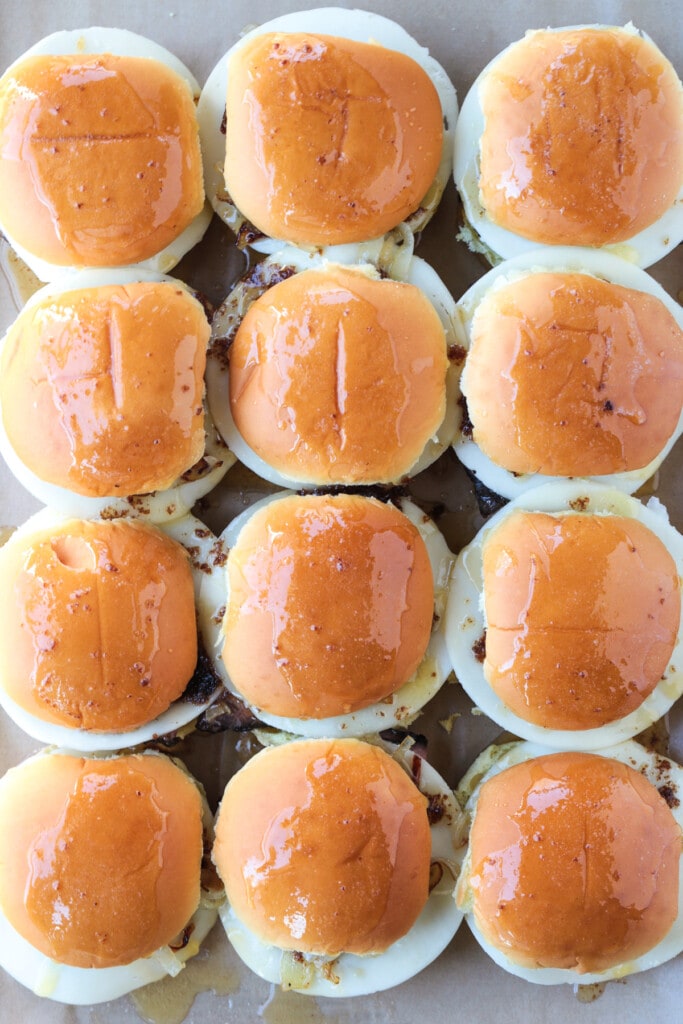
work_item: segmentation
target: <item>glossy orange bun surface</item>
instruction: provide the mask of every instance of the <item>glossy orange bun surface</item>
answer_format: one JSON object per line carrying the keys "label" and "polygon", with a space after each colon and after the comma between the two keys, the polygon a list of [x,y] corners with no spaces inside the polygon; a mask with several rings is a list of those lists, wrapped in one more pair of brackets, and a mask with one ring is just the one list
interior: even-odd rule
{"label": "glossy orange bun surface", "polygon": [[4,429],[17,455],[40,479],[90,497],[124,496],[167,488],[202,456],[204,449],[203,383],[209,327],[201,305],[183,288],[170,283],[138,282],[67,291],[27,306],[10,328],[1,359],[0,396]]}
{"label": "glossy orange bun surface", "polygon": [[225,180],[228,193],[242,214],[264,234],[299,244],[327,245],[368,240],[390,231],[418,208],[432,184],[441,160],[443,117],[438,94],[428,75],[412,58],[378,44],[304,33],[263,33],[238,49],[230,60],[227,99]]}
{"label": "glossy orange bun surface", "polygon": [[482,202],[492,221],[537,243],[594,246],[624,242],[654,222],[674,203],[683,183],[683,90],[672,66],[649,40],[615,27],[532,32],[505,52],[486,75],[480,93],[485,122],[481,143],[479,188]]}
{"label": "glossy orange bun surface", "polygon": [[0,784],[0,906],[14,928],[38,950],[60,963],[86,968],[125,965],[177,939],[199,905],[202,850],[202,804],[198,789],[188,775],[165,756],[137,754],[106,759],[90,759],[56,754],[33,759],[9,771]]}
{"label": "glossy orange bun surface", "polygon": [[426,800],[403,769],[383,749],[354,739],[297,741],[263,750],[230,780],[219,809],[213,856],[234,912],[263,942],[295,951],[334,955],[345,951],[362,955],[382,952],[411,928],[427,901],[429,884],[430,838]]}
{"label": "glossy orange bun surface", "polygon": [[493,461],[512,472],[565,476],[587,476],[629,471],[645,467],[659,454],[675,431],[683,408],[683,332],[659,298],[578,273],[533,273],[488,293],[475,312],[464,386],[474,439]]}
{"label": "glossy orange bun surface", "polygon": [[0,550],[0,686],[24,710],[45,721],[68,727],[111,732],[130,730],[154,719],[182,694],[194,671],[197,659],[197,633],[192,575],[185,549],[158,530],[130,520],[98,521],[71,520],[21,538],[17,535]]}
{"label": "glossy orange bun surface", "polygon": [[257,511],[243,527],[228,557],[229,597],[224,624],[223,659],[235,687],[255,707],[279,716],[323,718],[348,713],[382,700],[408,681],[421,663],[430,638],[434,611],[434,586],[428,552],[417,528],[396,508],[373,499],[351,495],[330,496],[294,496],[275,500]]}
{"label": "glossy orange bun surface", "polygon": [[529,968],[552,967],[594,973],[629,962],[648,951],[667,934],[677,916],[681,833],[664,799],[646,778],[623,762],[590,754],[563,753],[538,757],[506,769],[484,783],[479,794],[470,836],[469,898],[476,925],[488,941],[515,962]]}
{"label": "glossy orange bun surface", "polygon": [[203,178],[194,100],[188,84],[167,66],[150,58],[77,54],[58,56],[29,56],[6,73],[0,83],[0,220],[11,237],[33,255],[59,266],[91,267],[128,265],[146,259],[166,248],[191,222],[204,205]]}
{"label": "glossy orange bun surface", "polygon": [[620,718],[636,709],[658,684],[670,660],[677,639],[680,622],[680,585],[675,562],[658,537],[642,523],[630,518],[576,513],[562,515],[517,511],[507,516],[485,541],[483,552],[484,596],[486,623],[485,676],[494,690],[517,715],[540,726],[557,729],[590,729]]}
{"label": "glossy orange bun surface", "polygon": [[273,286],[251,305],[230,348],[230,401],[233,418],[242,437],[264,461],[290,479],[307,482],[360,484],[393,481],[408,473],[444,419],[448,362],[444,331],[435,309],[420,290],[409,284],[374,278],[351,268],[330,266],[323,270],[305,270]]}

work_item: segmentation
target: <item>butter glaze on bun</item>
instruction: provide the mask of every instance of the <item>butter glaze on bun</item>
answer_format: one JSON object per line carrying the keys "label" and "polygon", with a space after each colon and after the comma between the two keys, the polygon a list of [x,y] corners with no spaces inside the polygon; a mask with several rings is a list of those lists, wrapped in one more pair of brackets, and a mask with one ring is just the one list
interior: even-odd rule
{"label": "butter glaze on bun", "polygon": [[209,327],[202,306],[181,283],[168,279],[162,281],[144,280],[79,288],[62,284],[62,290],[52,286],[36,294],[9,329],[1,354],[0,399],[4,432],[18,461],[40,480],[86,497],[121,497],[168,488],[205,453],[203,383]]}
{"label": "butter glaze on bun", "polygon": [[525,492],[488,519],[470,543],[460,550],[450,580],[445,622],[446,641],[453,671],[472,701],[502,729],[548,748],[596,751],[643,733],[666,715],[683,692],[683,635],[680,610],[683,573],[683,538],[669,521],[666,509],[655,497],[645,503],[616,489],[581,479],[552,482]]}
{"label": "butter glaze on bun", "polygon": [[261,233],[297,244],[332,245],[371,239],[396,227],[418,208],[432,184],[441,160],[444,119],[438,94],[426,71],[411,57],[382,45],[319,34],[274,32],[256,36],[235,50],[230,60],[226,112],[226,155],[224,171],[227,190],[236,206]]}
{"label": "butter glaze on bun", "polygon": [[663,677],[678,638],[681,601],[677,565],[660,539],[644,524],[626,516],[573,513],[557,514],[514,510],[487,535],[482,547],[486,630],[484,672],[491,687],[508,708],[527,721],[546,728],[565,730],[591,729],[624,717],[639,707]]}
{"label": "butter glaze on bun", "polygon": [[[10,67],[0,82],[0,224],[20,250],[46,264],[68,267],[121,266],[148,260],[173,243],[201,212],[204,204],[203,175],[194,97],[189,82],[159,59],[113,53],[81,53],[31,53]],[[130,34],[117,33],[113,38],[135,38]],[[162,269],[170,269],[179,255]]]}
{"label": "butter glaze on bun", "polygon": [[475,442],[491,460],[512,473],[581,477],[640,470],[653,461],[675,432],[683,409],[683,329],[658,297],[585,274],[537,271],[488,291],[474,311],[466,366],[461,383]]}
{"label": "butter glaze on bun", "polygon": [[624,26],[590,25],[531,31],[490,60],[464,98],[455,133],[454,178],[463,203],[463,225],[459,237],[493,265],[542,245],[606,248],[645,268],[674,250],[683,238],[683,87],[671,62],[647,36],[630,23]]}
{"label": "butter glaze on bun", "polygon": [[229,781],[218,812],[213,857],[235,915],[263,941],[287,950],[324,955],[382,953],[410,930],[428,901],[431,846],[426,800],[407,773],[382,748],[352,739],[333,740],[301,740],[262,750]]}
{"label": "butter glaze on bun", "polygon": [[192,778],[169,758],[156,754],[138,754],[102,759],[82,758],[60,753],[43,753],[10,770],[0,782],[0,908],[14,929],[37,950],[58,963],[83,968],[112,968],[145,958],[178,938],[199,906],[203,844],[201,795]]}
{"label": "butter glaze on bun", "polygon": [[487,215],[501,226],[538,243],[595,246],[624,242],[655,222],[674,203],[683,183],[683,91],[674,69],[649,39],[621,29],[587,28],[531,32],[505,52],[482,80],[481,97],[485,126],[481,141],[479,190]]}
{"label": "butter glaze on bun", "polygon": [[417,528],[396,508],[373,499],[352,495],[324,496],[288,496],[263,505],[243,526],[228,556],[229,595],[224,623],[223,660],[234,686],[254,707],[278,716],[323,718],[346,714],[383,700],[409,680],[422,662],[431,634],[434,612],[434,584],[427,548]]}
{"label": "butter glaze on bun", "polygon": [[329,264],[323,269],[308,269],[274,285],[250,306],[230,347],[230,409],[238,432],[258,456],[290,481],[313,483],[371,484],[397,481],[408,474],[445,417],[448,361],[444,329],[436,309],[417,286],[371,275],[361,270]]}
{"label": "butter glaze on bun", "polygon": [[22,710],[48,723],[96,732],[126,732],[153,720],[181,696],[194,671],[198,657],[193,580],[185,548],[155,528],[131,519],[107,521],[68,520],[28,532],[20,529],[0,550],[0,687]]}
{"label": "butter glaze on bun", "polygon": [[[278,734],[327,739],[368,736],[394,728],[405,729],[439,690],[452,670],[445,634],[445,612],[454,557],[438,528],[419,506],[401,496],[381,509],[379,500],[359,494],[313,495],[285,491],[268,495],[231,520],[214,545],[217,572],[202,575],[197,603],[199,628],[214,672],[229,692],[246,702],[256,718]],[[398,680],[419,657],[428,627],[427,646],[412,675],[402,683]],[[292,714],[273,713],[264,707],[291,707]],[[367,699],[384,692],[374,703]]]}
{"label": "butter glaze on bun", "polygon": [[397,239],[410,246],[435,213],[453,168],[453,139],[458,110],[456,91],[445,70],[423,46],[396,22],[371,11],[336,7],[318,7],[280,15],[242,35],[216,63],[202,89],[198,109],[207,196],[216,212],[237,236],[237,245],[270,254],[287,244],[323,248],[327,256],[344,262],[369,261],[367,246]]}
{"label": "butter glaze on bun", "polygon": [[561,246],[537,247],[499,263],[474,283],[456,303],[455,342],[466,352],[459,386],[466,404],[453,447],[460,460],[487,488],[512,500],[549,481],[585,478],[632,494],[654,474],[683,432],[683,309],[645,269],[602,249]]}
{"label": "butter glaze on bun", "polygon": [[[670,931],[678,913],[681,830],[663,797],[640,771],[611,757],[572,752],[545,754],[505,768],[482,783],[474,804],[468,856],[460,883],[458,902],[472,913],[481,943],[503,954],[506,960],[527,969],[523,976],[528,978],[543,967],[575,971],[574,980],[615,968],[638,969],[632,962],[650,952]],[[572,980],[555,976],[546,981]]]}

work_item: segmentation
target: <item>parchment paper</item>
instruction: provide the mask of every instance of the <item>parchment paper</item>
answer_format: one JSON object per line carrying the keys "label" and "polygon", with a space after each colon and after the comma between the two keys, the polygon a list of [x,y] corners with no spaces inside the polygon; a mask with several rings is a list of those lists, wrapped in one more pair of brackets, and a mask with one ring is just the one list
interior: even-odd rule
{"label": "parchment paper", "polygon": [[[205,952],[177,978],[146,999],[146,1012],[128,996],[113,1003],[75,1009],[39,999],[0,973],[0,1014],[3,1021],[26,1021],[38,1024],[135,1024],[142,1012],[159,1024],[180,1021],[195,989],[200,992],[186,1018],[189,1024],[328,1022],[335,1024],[427,1021],[431,1024],[548,1021],[582,1022],[678,1020],[683,986],[683,958],[655,970],[611,984],[590,1004],[581,1003],[570,986],[547,988],[516,979],[489,962],[463,926],[445,954],[414,980],[382,994],[354,1000],[314,999],[280,992],[242,968],[217,925]],[[475,2],[427,0],[370,0],[363,6],[401,22],[443,64],[455,84],[460,101],[483,65],[528,28],[588,23],[624,24],[630,19],[654,38],[680,71],[683,64],[683,23],[676,0],[637,2],[479,0]],[[0,70],[49,31],[100,24],[129,28],[167,46],[189,66],[201,84],[244,27],[284,12],[317,6],[295,0],[25,0],[5,0],[0,7]],[[476,753],[499,733],[496,726],[474,713],[456,685],[448,684],[416,725],[429,736],[429,758],[453,787]],[[450,452],[414,483],[413,496],[428,510],[446,506],[438,522],[455,552],[481,523],[467,478]],[[436,218],[426,231],[416,252],[433,264],[456,298],[486,269],[455,237],[456,200],[451,184]],[[219,302],[244,267],[243,259],[234,249],[230,234],[214,221],[206,243],[175,271]],[[230,735],[196,737],[180,752],[205,784],[214,805],[229,774],[244,754]],[[216,530],[266,489],[254,476],[236,467],[198,513]],[[658,474],[655,491],[668,507],[673,524],[683,530],[683,495],[679,479],[683,448],[680,442]],[[18,524],[39,507],[0,463],[0,524]],[[0,771],[16,763],[40,746],[0,715]],[[675,297],[683,286],[683,252],[681,247],[650,271]],[[18,311],[16,292],[8,277],[0,275],[0,331],[4,331]],[[683,754],[676,709],[670,717],[674,753]],[[449,734],[439,723],[454,711],[461,712]]]}

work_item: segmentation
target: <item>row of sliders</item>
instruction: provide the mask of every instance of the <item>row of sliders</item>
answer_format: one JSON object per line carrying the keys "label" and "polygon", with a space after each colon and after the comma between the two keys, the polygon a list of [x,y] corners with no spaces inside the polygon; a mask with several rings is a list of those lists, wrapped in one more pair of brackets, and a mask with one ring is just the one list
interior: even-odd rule
{"label": "row of sliders", "polygon": [[358,996],[400,984],[428,965],[448,946],[465,915],[476,938],[496,965],[539,984],[603,982],[655,967],[683,950],[683,923],[680,910],[682,768],[631,741],[595,753],[559,752],[518,740],[486,749],[474,764],[457,791],[466,809],[419,753],[382,743],[345,738],[292,740],[257,752],[227,783],[214,823],[201,790],[180,762],[155,751],[84,757],[62,750],[44,750],[8,771],[0,781],[0,881],[0,964],[38,995],[72,1004],[105,1002],[168,974],[175,976],[204,940],[219,914],[234,950],[260,977],[288,988],[323,996]]}
{"label": "row of sliders", "polygon": [[425,469],[451,446],[474,478],[496,494],[510,499],[545,481],[570,477],[591,478],[631,494],[655,473],[683,429],[683,314],[680,307],[647,273],[618,257],[585,249],[546,247],[503,262],[486,274],[456,303],[429,264],[393,243],[376,250],[374,262],[345,265],[290,247],[265,258],[235,286],[208,324],[203,306],[183,283],[133,269],[80,271],[36,291],[9,329],[0,348],[0,450],[22,484],[44,502],[75,514],[139,512],[155,522],[179,517],[220,481],[236,458],[268,482],[288,489],[402,484]]}
{"label": "row of sliders", "polygon": [[[680,579],[683,574],[683,542],[662,507],[580,480],[532,490],[491,518],[455,560],[434,522],[405,497],[389,501],[356,494],[304,495],[280,491],[250,507],[217,538],[192,516],[157,527],[134,518],[81,520],[43,510],[16,531],[0,551],[0,604],[3,626],[0,654],[0,698],[10,716],[28,733],[43,741],[82,750],[119,749],[188,727],[226,687],[250,709],[247,717],[280,733],[315,736],[367,735],[412,722],[454,669],[457,679],[492,720],[519,736],[561,748],[600,748],[636,735],[661,718],[682,693]],[[204,655],[202,673],[196,672],[199,649]]]}
{"label": "row of sliders", "polygon": [[[0,222],[5,235],[42,280],[50,280],[64,268],[141,264],[166,273],[203,236],[213,208],[237,233],[241,243],[268,253],[289,244],[338,252],[399,232],[419,233],[434,213],[453,168],[465,215],[461,236],[494,262],[541,245],[565,244],[614,250],[640,266],[649,266],[674,248],[683,236],[681,193],[683,160],[681,83],[672,65],[651,40],[634,27],[586,26],[529,32],[488,64],[467,94],[460,115],[455,91],[444,69],[397,24],[370,12],[324,8],[282,16],[245,34],[221,59],[202,89],[180,61],[157,44],[123,30],[98,28],[61,32],[41,40],[7,70],[1,80]],[[101,172],[105,165],[118,167],[116,179]]]}
{"label": "row of sliders", "polygon": [[[50,110],[27,160],[33,172],[51,172],[38,212],[60,237],[33,267],[53,283],[28,304],[4,340],[0,389],[6,458],[21,480],[52,507],[17,531],[0,553],[2,704],[27,733],[59,746],[10,771],[0,783],[0,819],[21,822],[0,839],[3,965],[42,996],[94,1003],[181,968],[220,913],[232,945],[257,974],[290,987],[322,995],[358,995],[402,982],[442,952],[465,914],[496,962],[538,982],[601,980],[652,966],[679,953],[680,771],[627,739],[665,713],[679,694],[681,539],[658,507],[627,497],[663,460],[681,428],[681,316],[644,273],[615,257],[598,266],[593,249],[539,250],[504,265],[457,307],[429,267],[412,255],[415,236],[434,210],[449,174],[456,99],[444,73],[399,27],[361,11],[348,41],[349,12],[316,11],[275,22],[244,38],[203,89],[199,111],[208,195],[243,242],[271,253],[228,297],[209,332],[200,304],[178,281],[157,278],[182,252],[168,252],[180,223],[207,224],[195,194],[160,250],[117,258],[122,265],[151,260],[155,270],[94,271],[64,279],[64,267],[109,265],[121,227],[112,190],[70,194],[68,217],[44,201],[80,168],[68,129],[81,136],[83,107],[70,108],[67,83],[100,94],[99,117],[122,117],[138,62],[103,69],[104,29],[60,38],[78,52],[79,69],[57,62],[66,93]],[[246,465],[281,488],[404,483],[453,445],[477,478],[513,501],[455,561],[434,523],[401,494],[281,493],[250,509],[217,538],[187,512],[230,465],[227,445]],[[427,163],[398,168],[418,189],[386,192],[384,169],[368,167],[366,103],[342,103],[347,129],[309,147],[304,178],[261,189],[272,168],[248,165],[255,115],[266,114],[255,146],[262,158],[292,150],[266,115],[284,105],[291,65],[300,89],[353,76],[354,91],[400,84],[425,105],[419,116],[399,97],[386,114],[385,137],[419,127],[417,150]],[[415,750],[362,738],[411,722],[452,670],[491,717],[527,740],[486,751],[454,794]],[[226,688],[242,701],[266,746],[228,784],[213,827],[200,791],[178,763],[157,752],[114,753],[193,725]],[[666,123],[680,116],[680,96],[652,46],[631,29],[596,33],[590,60],[653,60],[664,85],[657,115]],[[127,217],[149,239],[148,213],[171,204],[158,171],[160,132],[136,126],[142,210]],[[576,235],[583,246],[620,243],[644,265],[674,243],[675,226],[653,251],[640,243],[646,211],[610,239]],[[509,322],[508,392],[486,397],[497,372],[486,349],[487,319]],[[38,52],[8,74],[18,124],[29,95],[49,92]],[[348,148],[376,191],[371,202],[332,198]],[[126,476],[141,450],[182,452],[171,466]],[[34,255],[21,218],[3,225],[29,263]],[[201,648],[211,662],[208,691],[192,681]],[[546,463],[549,448],[565,459],[595,451],[597,463]],[[96,846],[105,886],[92,870],[94,821],[106,821]],[[132,141],[109,126],[93,139],[127,148]],[[20,189],[21,161],[5,162],[6,188]],[[495,478],[468,461],[475,446],[496,469]],[[538,489],[539,478],[598,477]],[[167,888],[174,896],[160,921],[155,895]],[[494,191],[521,192],[525,169],[519,175]],[[117,99],[104,99],[104,79],[124,87]],[[163,343],[149,329],[167,311]],[[503,410],[509,442],[490,419]],[[671,184],[655,189],[672,205]],[[575,44],[555,36],[566,57]],[[547,441],[556,426],[567,442]],[[309,138],[292,117],[292,135]]]}
{"label": "row of sliders", "polygon": [[[33,312],[45,321],[32,332],[30,312],[23,312],[5,344],[2,451],[21,480],[51,507],[63,492],[86,503],[65,520],[49,509],[14,534],[12,548],[3,549],[6,584],[2,600],[17,647],[3,644],[4,692],[19,725],[55,744],[7,772],[0,783],[3,822],[9,823],[0,855],[2,967],[39,996],[70,1003],[98,1003],[180,970],[185,958],[194,955],[216,919],[215,891],[201,868],[213,836],[213,816],[200,789],[179,765],[163,755],[137,754],[98,759],[67,752],[79,730],[90,736],[85,749],[99,749],[100,737],[117,730],[116,748],[138,741],[140,727],[166,713],[186,688],[198,658],[194,584],[187,554],[177,541],[137,520],[98,521],[101,496],[125,503],[111,512],[126,513],[126,496],[171,487],[166,509],[183,493],[182,511],[198,498],[179,480],[204,453],[203,373],[208,326],[202,307],[179,282],[152,280],[168,270],[201,238],[210,220],[204,194],[196,114],[199,85],[179,61],[156,44],[124,32],[88,30],[42,40],[7,71],[0,82],[2,231],[41,282],[78,267],[138,264],[134,274],[71,291],[68,305],[52,291]],[[85,57],[87,39],[96,55]]]}
{"label": "row of sliders", "polygon": [[[496,963],[525,979],[546,984],[602,982],[651,967],[681,951],[679,791],[678,767],[625,738],[664,714],[678,697],[678,638],[667,630],[680,621],[680,539],[660,505],[626,497],[654,472],[680,433],[680,309],[663,295],[650,307],[650,288],[630,276],[634,265],[649,266],[680,241],[681,86],[672,67],[631,24],[624,29],[584,28],[531,32],[489,63],[466,96],[456,128],[455,177],[465,213],[460,238],[499,267],[480,281],[461,302],[459,325],[468,356],[461,381],[466,427],[455,444],[460,458],[487,487],[511,500],[460,553],[452,579],[445,630],[456,676],[478,706],[511,733],[526,738],[485,750],[456,790],[467,817],[468,844],[456,897],[477,940]],[[532,248],[561,242],[581,249],[541,257]],[[606,248],[629,263],[599,264],[597,250]],[[613,117],[627,94],[633,121]]]}

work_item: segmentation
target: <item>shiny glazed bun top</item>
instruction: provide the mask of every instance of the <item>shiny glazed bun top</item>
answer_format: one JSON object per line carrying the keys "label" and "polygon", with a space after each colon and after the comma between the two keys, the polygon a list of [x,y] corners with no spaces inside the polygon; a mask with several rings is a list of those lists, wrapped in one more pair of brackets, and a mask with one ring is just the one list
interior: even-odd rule
{"label": "shiny glazed bun top", "polygon": [[427,73],[410,57],[384,46],[335,37],[296,32],[260,34],[234,52],[230,60],[226,115],[226,155],[224,173],[227,191],[241,213],[264,234],[299,244],[323,245],[362,241],[380,236],[400,223],[420,206],[434,179],[440,162],[443,133],[443,117],[438,94]]}
{"label": "shiny glazed bun top", "polygon": [[224,623],[223,659],[233,684],[251,704],[274,715],[302,718],[323,718],[344,714],[370,705],[392,694],[411,678],[422,660],[430,638],[434,611],[434,587],[428,553],[419,531],[399,509],[370,498],[352,495],[308,496],[282,497],[258,509],[244,525],[228,557],[229,595]]}
{"label": "shiny glazed bun top", "polygon": [[663,797],[642,774],[620,761],[583,752],[543,755],[501,771],[483,784],[476,804],[469,842],[469,870],[463,874],[458,899],[470,909],[481,935],[514,962],[529,968],[543,967],[573,969],[581,973],[596,972],[629,962],[648,951],[666,935],[677,916],[681,833]]}
{"label": "shiny glazed bun top", "polygon": [[625,241],[655,222],[674,202],[683,183],[683,92],[674,68],[651,41],[627,29],[591,27],[531,32],[501,55],[482,79],[480,97],[486,125],[481,140],[479,192],[491,221],[537,243],[597,246]]}
{"label": "shiny glazed bun top", "polygon": [[18,458],[40,479],[88,497],[124,496],[167,488],[204,453],[203,379],[209,328],[202,306],[182,285],[168,282],[140,281],[45,294],[26,306],[8,332],[0,364],[0,398],[4,430]]}
{"label": "shiny glazed bun top", "polygon": [[410,930],[428,899],[431,845],[426,800],[406,772],[382,749],[355,739],[295,741],[261,751],[229,781],[219,809],[213,857],[234,913],[263,942],[284,949],[323,955],[381,953]]}
{"label": "shiny glazed bun top", "polygon": [[84,267],[129,265],[152,257],[174,240],[204,207],[203,178],[194,100],[188,84],[174,71],[155,59],[107,54],[32,55],[13,66],[0,80],[0,222],[11,238],[31,254],[54,265]]}
{"label": "shiny glazed bun top", "polygon": [[196,785],[186,772],[164,755],[140,754],[102,759],[89,759],[59,754],[42,754],[10,770],[0,782],[0,907],[12,926],[35,948],[59,963],[85,968],[100,968],[132,963],[178,938],[199,904],[202,851],[202,801]]}
{"label": "shiny glazed bun top", "polygon": [[91,521],[73,519],[32,531],[19,530],[0,551],[0,688],[24,710],[46,722],[94,731],[117,732],[133,729],[154,719],[182,694],[195,669],[197,657],[197,634],[192,577],[186,550],[159,530],[133,520]]}
{"label": "shiny glazed bun top", "polygon": [[560,514],[514,511],[487,535],[483,549],[484,602],[486,625],[484,673],[491,687],[518,716],[537,725],[557,729],[590,729],[621,718],[637,708],[656,687],[669,663],[679,632],[681,596],[676,564],[658,537],[637,520],[621,516],[574,513]]}
{"label": "shiny glazed bun top", "polygon": [[323,269],[305,270],[273,286],[251,305],[230,348],[230,406],[235,425],[247,444],[270,466],[292,481],[315,483],[365,484],[397,481],[409,472],[443,420],[446,408],[446,375],[448,363],[444,330],[436,310],[421,290],[413,285],[372,276],[352,268],[330,265]]}
{"label": "shiny glazed bun top", "polygon": [[656,296],[608,282],[588,274],[538,271],[488,291],[478,306],[472,319],[471,345],[462,382],[475,442],[496,464],[512,472],[565,476],[591,476],[636,470],[647,466],[663,449],[677,428],[683,405],[683,331],[662,301]]}

